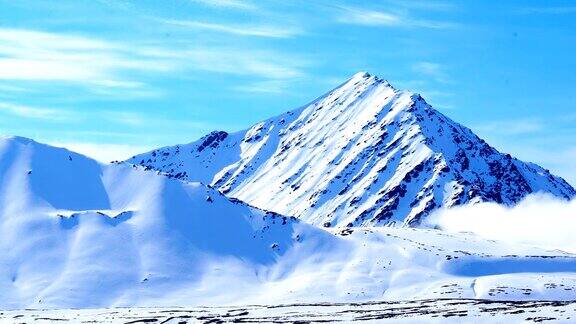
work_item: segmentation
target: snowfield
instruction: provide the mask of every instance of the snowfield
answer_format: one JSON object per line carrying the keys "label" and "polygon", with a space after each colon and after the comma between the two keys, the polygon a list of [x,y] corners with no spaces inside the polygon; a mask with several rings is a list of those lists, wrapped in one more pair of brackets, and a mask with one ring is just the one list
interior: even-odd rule
{"label": "snowfield", "polygon": [[7,311],[0,313],[0,319],[9,322],[19,322],[50,323],[56,322],[93,323],[203,323],[298,323],[357,322],[375,323],[388,320],[394,323],[535,323],[547,322],[573,323],[576,316],[576,302],[517,301],[513,302],[459,299],[433,299],[429,300],[358,303],[330,303],[271,305],[250,305],[238,307],[140,308],[36,310]]}

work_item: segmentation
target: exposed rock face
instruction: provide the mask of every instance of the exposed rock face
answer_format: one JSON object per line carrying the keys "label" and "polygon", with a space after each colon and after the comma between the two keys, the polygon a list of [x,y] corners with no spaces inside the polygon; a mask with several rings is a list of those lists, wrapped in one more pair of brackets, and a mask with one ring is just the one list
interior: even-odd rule
{"label": "exposed rock face", "polygon": [[469,130],[435,110],[418,94],[394,89],[388,82],[366,73],[358,73],[342,85],[303,107],[272,118],[237,133],[214,132],[191,144],[162,148],[133,157],[128,162],[145,166],[183,180],[204,182],[232,197],[238,198],[258,207],[297,217],[309,222],[327,227],[338,226],[388,225],[418,225],[427,214],[440,207],[485,201],[514,204],[530,193],[543,192],[567,199],[576,196],[576,191],[567,182],[535,164],[523,162],[497,151]]}

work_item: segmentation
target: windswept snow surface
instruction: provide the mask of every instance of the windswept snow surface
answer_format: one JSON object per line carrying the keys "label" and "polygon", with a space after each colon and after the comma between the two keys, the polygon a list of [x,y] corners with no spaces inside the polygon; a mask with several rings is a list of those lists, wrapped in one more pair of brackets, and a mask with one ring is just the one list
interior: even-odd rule
{"label": "windswept snow surface", "polygon": [[389,302],[383,301],[363,303],[327,303],[268,305],[248,305],[236,307],[138,308],[92,309],[32,310],[15,310],[0,313],[0,320],[15,322],[51,323],[55,322],[94,323],[160,323],[172,324],[193,323],[315,323],[349,322],[378,323],[385,321],[395,323],[537,323],[553,321],[555,323],[573,323],[576,316],[576,302],[540,301],[497,301],[457,299],[431,299],[427,300],[399,301]]}
{"label": "windswept snow surface", "polygon": [[570,254],[480,239],[470,234],[450,234],[435,230],[379,227],[347,228],[331,233],[285,216],[260,210],[225,196],[198,183],[188,183],[126,164],[104,166],[86,157],[66,150],[43,145],[28,139],[13,137],[0,139],[0,309],[135,306],[235,305],[242,304],[279,304],[293,302],[352,302],[376,300],[410,300],[434,298],[475,298],[504,300],[576,300],[576,258]]}
{"label": "windswept snow surface", "polygon": [[523,162],[497,151],[469,130],[436,111],[418,94],[393,88],[388,82],[366,73],[358,73],[345,83],[303,107],[259,123],[246,130],[231,134],[221,131],[214,132],[190,144],[165,147],[133,157],[128,162],[163,172],[175,178],[209,184],[227,195],[261,208],[296,217],[313,224],[327,226],[419,225],[425,217],[438,208],[477,202],[494,202],[508,205],[516,203],[529,194],[542,191],[563,199],[574,197],[576,192],[567,182],[535,164]]}
{"label": "windswept snow surface", "polygon": [[191,283],[197,283],[189,294],[202,296],[202,279],[208,274],[218,273],[219,267],[249,272],[276,263],[277,258],[288,251],[300,240],[298,233],[318,232],[316,239],[329,236],[290,218],[252,208],[240,202],[227,199],[221,194],[198,183],[184,183],[128,166],[104,166],[79,154],[43,145],[26,138],[3,138],[0,142],[0,281],[0,306],[10,308],[34,305],[83,307],[103,306],[116,303],[137,304],[140,299],[155,299],[179,287],[186,291]]}

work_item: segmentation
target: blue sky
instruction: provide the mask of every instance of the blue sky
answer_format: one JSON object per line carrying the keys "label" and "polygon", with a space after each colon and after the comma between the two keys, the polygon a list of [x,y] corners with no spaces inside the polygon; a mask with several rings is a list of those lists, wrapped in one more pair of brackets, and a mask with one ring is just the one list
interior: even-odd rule
{"label": "blue sky", "polygon": [[0,1],[0,133],[31,137],[37,140],[69,147],[105,160],[120,158],[161,145],[189,142],[212,130],[239,130],[263,119],[304,104],[339,84],[358,71],[368,71],[390,81],[395,87],[419,92],[441,112],[471,128],[493,145],[520,158],[541,164],[576,184],[576,4],[572,1],[336,1],[146,0]]}

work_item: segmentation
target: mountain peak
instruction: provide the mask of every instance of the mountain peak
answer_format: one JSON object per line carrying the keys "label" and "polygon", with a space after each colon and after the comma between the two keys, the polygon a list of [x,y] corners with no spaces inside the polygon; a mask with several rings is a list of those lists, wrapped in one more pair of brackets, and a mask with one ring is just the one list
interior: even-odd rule
{"label": "mountain peak", "polygon": [[388,81],[377,76],[364,71],[360,71],[355,74],[344,83],[343,86],[345,88],[352,88],[356,91],[370,90],[377,87],[388,88],[397,91]]}
{"label": "mountain peak", "polygon": [[356,73],[349,79],[358,79],[369,78],[371,76],[368,72],[364,71],[360,71]]}
{"label": "mountain peak", "polygon": [[301,218],[311,223],[327,226],[365,226],[390,224],[417,225],[435,209],[483,201],[512,205],[531,193],[541,191],[563,198],[575,197],[576,191],[562,179],[544,172],[538,167],[511,158],[494,149],[468,129],[435,110],[418,93],[396,90],[384,80],[360,71],[345,83],[305,106],[259,123],[246,130],[231,134],[211,134],[194,143],[165,148],[137,156],[128,161],[172,175],[180,179],[208,183],[222,192],[261,208]]}
{"label": "mountain peak", "polygon": [[390,83],[386,80],[378,77],[378,76],[371,74],[365,71],[360,71],[356,73],[345,82],[346,85],[350,85],[357,86],[362,84],[363,83],[382,85],[386,87],[392,88],[394,89]]}
{"label": "mountain peak", "polygon": [[0,136],[0,141],[3,142],[16,142],[21,144],[38,143],[33,140],[29,138],[18,136],[6,135],[2,135],[4,136]]}

